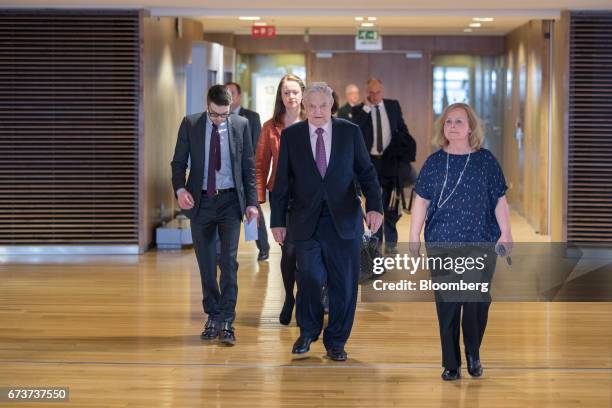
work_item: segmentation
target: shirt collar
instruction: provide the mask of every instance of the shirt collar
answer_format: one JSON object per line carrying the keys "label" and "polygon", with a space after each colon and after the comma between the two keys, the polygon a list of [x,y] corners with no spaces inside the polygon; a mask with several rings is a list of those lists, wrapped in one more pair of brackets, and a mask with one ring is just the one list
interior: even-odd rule
{"label": "shirt collar", "polygon": [[[330,135],[331,135],[332,124],[332,120],[330,119],[326,124],[321,127],[325,132],[325,134]],[[316,134],[315,132],[318,127],[308,122],[310,134],[311,136]]]}
{"label": "shirt collar", "polygon": [[237,108],[232,111],[232,113],[239,115],[241,108],[240,104]]}

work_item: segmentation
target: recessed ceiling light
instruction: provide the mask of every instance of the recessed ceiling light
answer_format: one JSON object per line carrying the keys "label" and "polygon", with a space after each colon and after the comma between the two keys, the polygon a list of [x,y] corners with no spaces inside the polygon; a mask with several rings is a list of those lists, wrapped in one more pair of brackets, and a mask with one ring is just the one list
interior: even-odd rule
{"label": "recessed ceiling light", "polygon": [[254,22],[253,25],[256,26],[267,26],[267,23],[265,22],[261,22],[257,21],[259,22]]}
{"label": "recessed ceiling light", "polygon": [[475,17],[474,16],[473,21],[480,22],[490,22],[494,21],[494,18],[490,17]]}
{"label": "recessed ceiling light", "polygon": [[374,27],[374,23],[369,22],[365,22],[360,25],[363,27]]}
{"label": "recessed ceiling light", "polygon": [[473,29],[469,28],[467,28],[463,30],[464,32],[468,33],[473,32]]}
{"label": "recessed ceiling light", "polygon": [[368,19],[367,17],[368,21],[375,21],[378,19],[375,17],[368,17]]}
{"label": "recessed ceiling light", "polygon": [[256,21],[261,19],[260,17],[256,16],[241,16],[240,15],[239,20],[248,21]]}
{"label": "recessed ceiling light", "polygon": [[358,21],[362,21],[365,19],[362,17],[355,17],[355,20]]}
{"label": "recessed ceiling light", "polygon": [[469,27],[476,28],[478,28],[482,26],[482,24],[480,23],[473,23],[469,24]]}

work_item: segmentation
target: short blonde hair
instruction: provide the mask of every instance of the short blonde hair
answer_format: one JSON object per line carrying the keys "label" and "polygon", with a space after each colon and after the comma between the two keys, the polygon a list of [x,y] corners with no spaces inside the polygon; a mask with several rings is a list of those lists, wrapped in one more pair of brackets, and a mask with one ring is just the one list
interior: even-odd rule
{"label": "short blonde hair", "polygon": [[481,122],[478,116],[470,106],[464,103],[455,103],[446,107],[443,112],[434,123],[435,130],[434,132],[433,143],[437,146],[441,148],[448,146],[449,142],[444,134],[444,124],[450,111],[459,108],[463,109],[465,111],[468,118],[468,124],[471,131],[468,137],[470,147],[475,150],[479,150],[482,146],[484,142],[484,134],[481,126]]}

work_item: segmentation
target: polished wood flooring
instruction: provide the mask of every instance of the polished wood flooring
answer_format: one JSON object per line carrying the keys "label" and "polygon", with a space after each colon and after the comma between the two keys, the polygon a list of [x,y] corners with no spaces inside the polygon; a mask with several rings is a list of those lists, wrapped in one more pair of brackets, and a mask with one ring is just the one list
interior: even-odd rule
{"label": "polished wood flooring", "polygon": [[[485,370],[483,379],[472,379],[465,372],[462,380],[448,384],[440,380],[440,351],[434,304],[425,302],[397,303],[359,303],[353,332],[347,347],[349,360],[342,364],[326,360],[321,342],[314,343],[307,358],[297,359],[289,351],[299,331],[293,322],[290,328],[279,325],[277,318],[283,299],[279,266],[280,250],[274,245],[269,262],[257,263],[254,243],[240,243],[239,296],[236,326],[237,344],[233,349],[204,343],[198,338],[203,324],[199,275],[192,249],[173,252],[152,251],[140,256],[0,257],[0,387],[70,386],[70,402],[61,404],[23,403],[14,406],[135,407],[216,407],[227,406],[250,407],[353,407],[357,406],[380,407],[612,407],[612,303],[493,303],[490,319],[481,354]],[[533,234],[521,218],[513,215],[515,240],[546,240]],[[400,236],[408,232],[408,215],[400,221]]]}

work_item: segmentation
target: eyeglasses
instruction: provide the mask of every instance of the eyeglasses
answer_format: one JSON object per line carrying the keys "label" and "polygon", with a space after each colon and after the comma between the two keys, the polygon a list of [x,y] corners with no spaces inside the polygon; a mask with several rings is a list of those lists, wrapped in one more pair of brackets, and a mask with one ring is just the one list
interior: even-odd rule
{"label": "eyeglasses", "polygon": [[225,119],[227,119],[230,115],[232,113],[219,113],[211,111],[208,111],[208,116],[212,119],[220,118]]}

